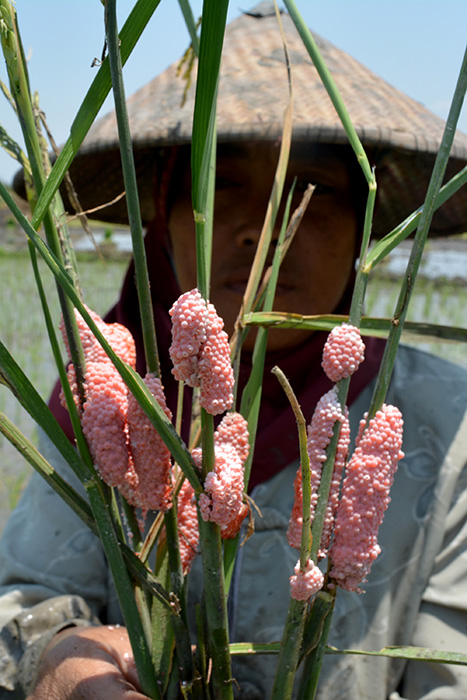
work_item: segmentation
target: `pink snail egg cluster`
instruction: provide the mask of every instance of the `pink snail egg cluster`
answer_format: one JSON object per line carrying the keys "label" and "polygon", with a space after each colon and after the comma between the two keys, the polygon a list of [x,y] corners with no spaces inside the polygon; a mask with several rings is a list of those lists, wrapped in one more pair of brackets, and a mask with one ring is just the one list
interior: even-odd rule
{"label": "pink snail egg cluster", "polygon": [[220,447],[227,445],[235,449],[239,457],[242,464],[244,464],[249,454],[250,445],[249,444],[249,437],[247,423],[241,414],[237,412],[229,412],[223,418],[216,430],[214,436],[215,444]]}
{"label": "pink snail egg cluster", "polygon": [[[248,506],[243,502],[244,484],[244,465],[249,450],[247,422],[239,413],[231,413],[224,417],[214,435],[215,461],[214,469],[207,474],[204,484],[204,491],[199,498],[199,506],[201,515],[205,521],[211,521],[217,523],[221,530],[221,536],[226,539],[235,537],[238,533],[242,523],[248,512]],[[196,448],[193,452],[194,461],[200,468],[202,461],[202,452],[200,448]]]}
{"label": "pink snail egg cluster", "polygon": [[[244,464],[249,452],[249,445],[247,423],[239,413],[228,413],[222,420],[214,434],[215,450],[215,470],[208,473],[205,483],[205,492],[199,496],[199,508],[203,519],[212,521],[220,525],[221,535],[224,539],[236,537],[249,508],[243,503],[243,491],[244,483],[243,476]],[[199,531],[197,517],[196,497],[193,488],[189,482],[185,479],[179,493],[177,503],[177,514],[180,550],[183,570],[185,574],[189,571],[199,546]],[[195,464],[200,468],[202,464],[202,452],[200,448],[195,448],[192,453]]]}
{"label": "pink snail egg cluster", "polygon": [[199,386],[198,358],[202,347],[206,340],[207,314],[206,304],[199,291],[195,289],[181,295],[169,311],[172,318],[172,341],[169,352],[173,365],[172,372],[177,381],[183,381],[193,388]]}
{"label": "pink snail egg cluster", "polygon": [[101,477],[109,486],[118,487],[127,479],[128,472],[131,471],[128,456],[126,426],[127,392],[125,384],[118,373],[110,362],[91,362],[87,362],[84,386],[86,398],[83,408],[82,423],[83,432],[88,444],[94,461]]}
{"label": "pink snail egg cluster", "polygon": [[182,485],[177,498],[177,515],[180,553],[183,573],[187,574],[190,570],[193,561],[198,551],[199,545],[199,532],[197,514],[196,500],[194,490],[189,481],[185,480]]}
{"label": "pink snail egg cluster", "polygon": [[[105,323],[99,315],[86,306],[85,307],[92,319],[117,355],[134,369],[136,366],[136,349],[134,340],[129,330],[121,324],[115,323],[109,324]],[[75,315],[86,361],[101,362],[110,361],[104,350],[93,334],[89,327],[79,312],[75,308]],[[65,326],[63,318],[60,323],[60,328],[67,352],[71,360],[68,342],[65,330]]]}
{"label": "pink snail egg cluster", "polygon": [[355,450],[349,463],[342,488],[342,496],[337,509],[334,537],[330,552],[332,563],[330,574],[339,586],[351,591],[362,592],[359,585],[365,581],[373,562],[380,553],[377,537],[379,527],[383,519],[383,515],[390,501],[389,493],[399,461],[403,456],[402,447],[403,420],[400,411],[395,406],[384,405],[366,427],[366,419],[361,421]]}
{"label": "pink snail egg cluster", "polygon": [[[129,448],[137,480],[133,493],[128,495],[128,499],[131,504],[139,507],[144,511],[152,510],[165,512],[171,507],[172,491],[172,481],[171,458],[170,452],[157,431],[131,392],[128,396],[128,408],[127,417],[129,441]],[[173,416],[168,408],[160,379],[153,375],[149,374],[143,379],[146,385],[164,411],[170,421]]]}
{"label": "pink snail egg cluster", "polygon": [[346,407],[343,419],[341,423],[340,432],[336,452],[331,483],[325,515],[320,545],[317,556],[318,560],[323,559],[327,554],[331,540],[339,499],[343,471],[347,460],[350,441],[350,427],[348,415],[348,410]]}
{"label": "pink snail egg cluster", "polygon": [[221,529],[221,535],[225,537],[232,532],[236,528],[237,524],[240,525],[247,510],[243,503],[243,489],[244,485],[243,472],[243,465],[238,454],[234,448],[224,445],[220,448],[215,446],[215,469],[207,474],[204,484],[205,493],[201,494],[199,498],[199,504],[201,515],[205,521],[211,521],[217,523]]}
{"label": "pink snail egg cluster", "polygon": [[299,560],[294,568],[294,575],[290,576],[291,597],[297,600],[305,601],[309,599],[323,587],[324,579],[323,574],[310,558],[303,572],[301,569]]}
{"label": "pink snail egg cluster", "polygon": [[342,325],[334,327],[327,339],[323,350],[322,363],[322,367],[329,379],[333,382],[337,382],[352,375],[358,368],[361,363],[364,359],[364,354],[365,346],[362,340],[359,329],[349,324],[343,323]]}
{"label": "pink snail egg cluster", "polygon": [[[82,407],[82,429],[97,469],[101,477],[108,485],[117,487],[133,481],[132,467],[128,457],[126,421],[127,407],[127,388],[118,372],[80,314],[74,310],[84,354],[86,369],[84,380],[85,401]],[[119,324],[106,324],[98,314],[86,307],[89,314],[113,349],[117,346],[121,359],[134,366],[136,362],[136,351],[134,341],[128,330]],[[67,373],[76,405],[80,408],[79,398],[74,366],[70,364]],[[60,325],[67,352],[69,353],[63,318]],[[62,404],[66,406],[62,389],[61,398]]]}
{"label": "pink snail egg cluster", "polygon": [[172,341],[169,351],[173,366],[172,372],[177,381],[184,381],[191,387],[200,387],[200,404],[209,414],[216,415],[222,413],[230,408],[233,402],[233,393],[234,379],[227,333],[223,329],[224,324],[211,303],[206,303],[197,288],[181,295],[169,312],[172,318]]}
{"label": "pink snail egg cluster", "polygon": [[[149,510],[165,511],[171,507],[172,489],[171,462],[170,454],[156,430],[127,388],[119,373],[92,333],[82,317],[76,312],[76,318],[85,357],[84,395],[81,418],[84,435],[88,443],[96,468],[104,482],[113,487],[117,487],[130,504],[140,508],[145,512]],[[134,368],[136,364],[136,353],[135,344],[130,332],[119,324],[106,324],[95,312],[88,310],[93,320],[118,356]],[[144,381],[170,420],[171,414],[166,404],[163,388],[159,379],[147,374]],[[67,371],[75,402],[79,406],[78,388],[72,363]]]}
{"label": "pink snail egg cluster", "polygon": [[[329,540],[337,504],[340,481],[347,454],[350,437],[350,432],[348,420],[348,412],[343,412],[337,398],[337,389],[334,387],[321,397],[317,404],[307,431],[307,449],[310,462],[311,495],[310,504],[310,515],[313,520],[318,498],[318,490],[321,478],[322,468],[327,457],[326,450],[332,438],[336,421],[340,421],[341,425],[330,496],[328,501],[319,558],[325,555]],[[289,544],[296,549],[300,549],[303,518],[302,473],[299,466],[294,483],[294,503],[289,523],[287,536]]]}
{"label": "pink snail egg cluster", "polygon": [[[136,364],[136,349],[133,337],[128,329],[118,323],[110,324],[105,323],[98,314],[85,306],[92,319],[117,355],[135,370]],[[79,312],[75,309],[74,311],[85,358],[85,363],[108,363],[112,366],[109,372],[114,372],[119,379],[120,376],[102,347]],[[74,366],[71,362],[67,371],[68,380],[74,397],[75,403],[79,411],[81,410]],[[68,341],[65,330],[65,325],[62,317],[60,324],[60,328],[69,359],[71,359]],[[61,403],[66,409],[66,401],[62,390],[60,396]]]}

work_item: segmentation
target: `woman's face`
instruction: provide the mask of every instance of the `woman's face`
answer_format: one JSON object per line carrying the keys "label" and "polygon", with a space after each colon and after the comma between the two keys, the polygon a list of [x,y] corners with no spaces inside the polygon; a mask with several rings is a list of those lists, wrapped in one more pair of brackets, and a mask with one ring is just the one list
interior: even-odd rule
{"label": "woman's face", "polygon": [[[301,196],[309,183],[316,185],[310,204],[281,267],[273,310],[309,314],[332,313],[340,301],[353,269],[357,234],[356,206],[351,200],[350,177],[346,166],[331,150],[317,149],[310,154],[310,148],[304,147],[301,154],[291,154],[284,193],[284,200],[295,177],[297,181],[292,210],[298,205]],[[223,319],[228,333],[232,332],[237,317],[261,230],[272,185],[278,154],[270,144],[226,146],[219,153],[217,167],[210,299]],[[197,286],[196,275],[195,230],[191,200],[189,169],[187,167],[181,179],[169,219],[169,226],[175,266],[181,290],[186,291]],[[270,331],[268,345],[269,350],[293,347],[304,340],[310,332],[296,329]],[[280,211],[277,221],[277,231],[280,226],[282,215]],[[252,347],[251,332],[245,346]]]}

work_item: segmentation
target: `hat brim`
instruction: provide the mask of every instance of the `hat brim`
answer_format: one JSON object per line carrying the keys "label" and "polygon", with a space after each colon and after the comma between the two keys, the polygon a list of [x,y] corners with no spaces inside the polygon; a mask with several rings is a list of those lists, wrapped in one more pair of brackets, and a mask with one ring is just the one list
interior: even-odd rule
{"label": "hat brim", "polygon": [[[420,104],[403,94],[326,40],[315,36],[322,55],[335,80],[353,123],[371,162],[375,165],[378,188],[378,202],[372,234],[382,237],[422,204],[444,129],[444,122]],[[275,142],[281,137],[284,111],[289,95],[285,57],[277,21],[273,9],[268,11],[263,2],[261,11],[242,15],[229,24],[226,30],[219,88],[217,123],[219,142],[250,140]],[[190,143],[195,90],[194,78],[189,86],[179,73],[177,64],[173,64],[127,100],[143,222],[146,226],[154,217],[154,170],[161,148]],[[347,145],[347,137],[332,104],[289,16],[283,14],[282,21],[292,68],[294,107],[293,141],[298,142]],[[112,201],[124,192],[115,116],[112,112],[96,122],[91,129],[71,167],[71,176],[83,208],[88,211]],[[461,190],[435,213],[430,233],[437,236],[461,233],[467,230],[467,198]],[[457,133],[445,179],[449,179],[467,164],[467,136]],[[124,198],[94,213],[95,218],[114,223],[128,223]]]}

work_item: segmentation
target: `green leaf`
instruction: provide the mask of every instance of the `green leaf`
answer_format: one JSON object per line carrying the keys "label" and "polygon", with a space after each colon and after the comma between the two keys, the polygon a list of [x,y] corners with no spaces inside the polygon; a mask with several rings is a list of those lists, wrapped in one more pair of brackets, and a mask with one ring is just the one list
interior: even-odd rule
{"label": "green leaf", "polygon": [[212,522],[205,522],[198,511],[198,521],[204,581],[204,598],[208,639],[207,637],[208,652],[212,660],[212,674],[210,683],[214,697],[218,700],[233,700],[233,695],[232,683],[228,682],[231,678],[231,671],[228,632],[227,601],[224,588],[224,581],[222,561],[222,546],[219,526]]}
{"label": "green leaf", "polygon": [[179,3],[188,31],[189,32],[193,50],[196,55],[199,55],[199,41],[197,33],[196,26],[194,19],[192,10],[190,4],[187,0],[179,0]]}
{"label": "green leaf", "polygon": [[325,654],[332,654],[359,655],[382,657],[386,657],[410,660],[418,660],[437,663],[443,663],[467,666],[467,654],[453,652],[434,650],[428,648],[412,646],[397,646],[385,647],[377,652],[348,649],[340,650],[331,646],[327,646]]}
{"label": "green leaf", "polygon": [[135,267],[135,278],[137,290],[147,371],[160,377],[160,368],[153,309],[140,208],[135,167],[129,121],[125,96],[119,38],[117,29],[116,2],[106,2],[105,18],[106,34],[117,124],[119,139],[122,169],[125,189],[129,224],[131,233],[133,256]]}
{"label": "green leaf", "polygon": [[[355,655],[396,658],[410,660],[418,660],[437,663],[444,663],[458,665],[467,666],[467,654],[456,652],[439,651],[422,647],[410,646],[403,646],[385,647],[378,651],[369,651],[353,649],[339,649],[328,645],[325,650],[325,654],[336,655]],[[265,643],[260,643],[256,642],[250,643],[245,642],[243,643],[235,643],[230,645],[230,651],[231,655],[276,655],[280,652],[281,646],[281,642]]]}
{"label": "green leaf", "polygon": [[[172,665],[175,645],[174,632],[170,622],[170,611],[155,599],[152,604],[151,612],[152,622],[152,648],[151,652],[157,678],[160,684],[163,695],[165,696],[167,685],[169,681]],[[168,563],[167,547],[164,547],[164,551],[163,560],[160,564],[158,571],[159,578],[162,578],[166,588],[170,590],[170,573]]]}
{"label": "green leaf", "polygon": [[230,644],[230,655],[276,655],[280,652],[281,646],[280,642],[263,643],[253,642],[244,642],[240,643],[234,643]]}
{"label": "green leaf", "polygon": [[205,300],[209,298],[209,287],[212,241],[212,233],[215,175],[216,139],[216,117],[217,89],[228,4],[228,0],[205,0],[203,7],[199,54],[198,76],[196,86],[193,120],[191,158],[192,176],[192,198],[196,235],[197,273],[197,286]]}
{"label": "green leaf", "polygon": [[[348,317],[344,315],[304,315],[282,312],[254,312],[244,316],[242,321],[245,325],[270,327],[286,329],[301,329],[325,331],[329,332],[335,326],[348,321]],[[407,340],[413,340],[420,338],[427,340],[460,341],[467,342],[467,329],[461,327],[427,323],[406,321],[403,330],[403,337]],[[362,335],[386,338],[394,322],[390,318],[362,317],[361,328]]]}
{"label": "green leaf", "polygon": [[204,0],[199,55],[198,78],[196,88],[193,122],[192,147],[193,201],[195,214],[204,215],[207,193],[208,170],[211,162],[211,153],[215,120],[218,80],[228,4],[228,0]]}
{"label": "green leaf", "polygon": [[298,600],[290,598],[288,611],[280,648],[271,700],[289,700],[292,693],[296,670],[298,665],[300,649],[303,635],[308,604],[308,601]]}

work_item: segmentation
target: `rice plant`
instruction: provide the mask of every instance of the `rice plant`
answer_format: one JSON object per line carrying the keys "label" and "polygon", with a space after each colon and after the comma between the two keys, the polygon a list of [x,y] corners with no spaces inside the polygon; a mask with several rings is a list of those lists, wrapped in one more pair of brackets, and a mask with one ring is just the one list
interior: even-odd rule
{"label": "rice plant", "polygon": [[[289,400],[298,425],[301,489],[295,514],[298,531],[294,546],[301,551],[291,581],[290,600],[281,643],[265,643],[263,650],[278,656],[271,699],[288,700],[292,695],[297,667],[303,657],[302,697],[315,697],[338,587],[355,592],[368,572],[363,567],[349,577],[347,571],[359,559],[345,541],[347,556],[340,571],[334,560],[324,577],[317,565],[329,498],[339,499],[340,480],[333,480],[334,461],[346,462],[349,444],[342,446],[340,433],[351,439],[346,408],[351,376],[364,356],[359,325],[370,334],[385,333],[387,340],[369,409],[358,438],[363,446],[368,437],[369,469],[382,462],[386,470],[375,486],[378,519],[388,504],[388,489],[401,454],[402,420],[399,409],[384,404],[404,324],[414,333],[425,331],[410,324],[409,301],[415,297],[414,318],[445,323],[450,296],[440,298],[434,286],[417,294],[414,284],[435,208],[460,183],[451,181],[441,188],[467,78],[467,65],[463,67],[423,206],[369,249],[377,185],[374,171],[332,77],[310,32],[304,25],[293,0],[285,0],[291,18],[339,116],[367,188],[359,260],[348,317],[294,315],[272,311],[282,262],[291,237],[289,222],[293,190],[285,195],[284,219],[276,240],[273,236],[286,177],[292,134],[292,82],[281,135],[278,161],[267,210],[231,345],[215,308],[209,303],[216,151],[216,104],[228,0],[204,0],[191,146],[192,185],[190,215],[196,241],[196,288],[186,292],[172,305],[172,343],[168,352],[180,387],[175,421],[162,398],[159,352],[121,66],[159,2],[138,0],[120,36],[117,29],[115,0],[104,2],[108,60],[104,60],[75,120],[70,137],[51,169],[39,135],[13,7],[2,0],[2,43],[12,89],[29,151],[23,167],[32,216],[29,222],[1,184],[0,191],[27,236],[35,282],[29,290],[23,283],[32,273],[15,269],[22,290],[12,278],[13,264],[5,275],[6,324],[0,363],[3,381],[33,416],[80,479],[88,500],[72,489],[29,443],[7,416],[2,416],[2,431],[100,539],[110,569],[144,693],[155,699],[180,697],[233,699],[232,654],[252,654],[252,645],[230,644],[227,597],[238,547],[241,522],[253,508],[244,490],[248,480],[257,425],[269,326],[292,320],[301,331],[328,330],[326,374],[334,387],[324,395],[324,426],[318,437],[326,439],[319,452],[320,475],[316,510],[311,518],[311,471],[305,422],[292,387],[277,367],[273,370]],[[70,242],[59,187],[108,90],[113,89],[147,376],[137,374],[135,343],[128,329],[104,323],[100,315],[116,297],[122,266],[79,265]],[[178,517],[186,506],[192,508],[190,534],[197,533],[203,580],[203,604],[199,606],[194,645],[188,619],[183,545],[187,536]],[[385,323],[362,316],[369,274],[397,243],[416,231],[407,273],[395,283],[396,294],[385,280],[373,282],[367,312],[384,302]],[[144,433],[145,469],[153,469],[160,452],[169,463],[161,480],[170,493],[145,530],[140,521],[154,508],[136,466],[139,446],[135,436]],[[44,402],[58,371],[75,441],[71,444]],[[251,372],[235,411],[235,372],[249,325],[260,325],[254,340]],[[193,388],[190,437],[185,442],[179,429],[186,386]],[[43,313],[56,366],[48,365],[45,335],[40,335],[36,323]],[[70,366],[66,369],[55,331],[61,314]],[[424,659],[466,663],[466,658],[422,649]],[[188,3],[182,3],[193,40],[192,51],[198,53],[196,30]],[[364,497],[359,504],[358,518],[373,517]],[[359,494],[371,480],[369,471],[359,475]],[[370,561],[379,548],[371,541],[371,552],[358,551]],[[213,417],[234,407],[216,428]],[[348,518],[341,531],[359,533]],[[271,247],[271,265],[262,283],[263,270]],[[14,422],[23,428],[23,417],[13,409]],[[411,658],[412,648],[397,651],[401,658]],[[11,491],[18,491],[22,475],[18,475]],[[149,555],[157,543],[154,566]],[[36,233],[42,222],[44,240]]]}

